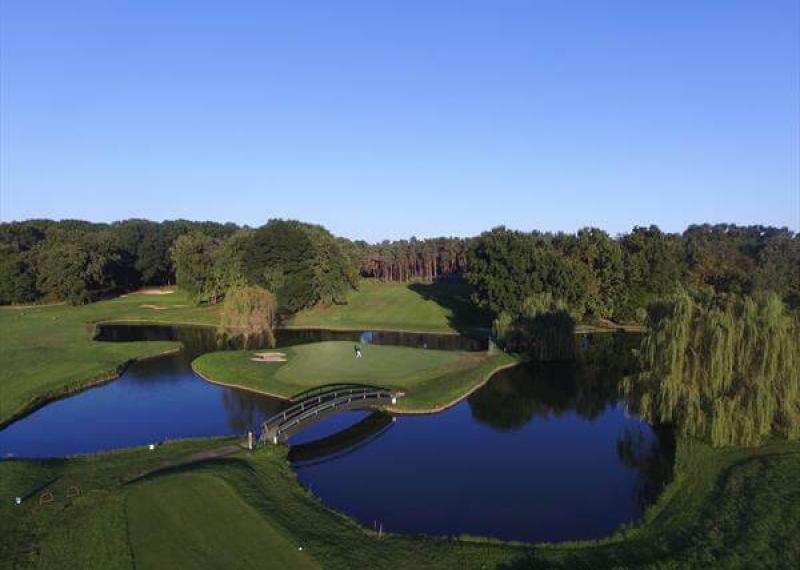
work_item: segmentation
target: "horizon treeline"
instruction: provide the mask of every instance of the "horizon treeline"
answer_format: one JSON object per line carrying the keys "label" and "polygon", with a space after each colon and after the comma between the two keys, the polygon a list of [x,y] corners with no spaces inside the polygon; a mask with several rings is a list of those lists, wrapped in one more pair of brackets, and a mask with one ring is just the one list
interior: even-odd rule
{"label": "horizon treeline", "polygon": [[586,316],[617,321],[644,321],[650,304],[683,289],[708,298],[715,296],[745,296],[768,291],[775,292],[790,309],[800,309],[800,235],[785,228],[725,224],[711,225],[691,225],[683,234],[664,233],[656,226],[638,227],[615,238],[598,228],[584,228],[574,234],[558,233],[524,232],[497,227],[469,241],[465,277],[474,288],[476,300],[495,314],[512,320],[526,313],[526,306],[547,295],[578,321]]}
{"label": "horizon treeline", "polygon": [[472,238],[442,238],[387,241],[375,244],[334,236],[322,226],[275,219],[256,229],[229,223],[178,221],[156,222],[134,219],[107,224],[73,220],[32,220],[0,224],[0,305],[56,300],[79,304],[143,287],[179,284],[198,302],[219,303],[230,285],[255,284],[274,292],[282,309],[291,312],[319,303],[342,303],[361,277],[392,281],[432,280],[450,276],[463,276],[475,288],[475,301],[496,314],[520,315],[527,300],[538,295],[551,295],[576,318],[587,316],[615,320],[644,320],[647,305],[681,288],[711,295],[749,295],[761,290],[775,292],[790,309],[800,308],[800,235],[785,228],[724,224],[691,226],[681,234],[664,233],[656,226],[638,227],[615,238],[599,228],[585,228],[575,233],[522,232],[499,227]]}

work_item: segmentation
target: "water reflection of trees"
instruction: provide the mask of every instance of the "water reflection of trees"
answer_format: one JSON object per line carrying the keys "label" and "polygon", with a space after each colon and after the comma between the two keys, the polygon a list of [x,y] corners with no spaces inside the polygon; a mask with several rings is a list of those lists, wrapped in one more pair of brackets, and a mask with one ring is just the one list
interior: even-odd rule
{"label": "water reflection of trees", "polygon": [[579,349],[576,359],[570,362],[548,363],[537,362],[528,363],[500,372],[485,386],[472,395],[468,401],[473,415],[477,421],[501,430],[518,429],[536,417],[556,417],[573,410],[580,416],[587,419],[593,419],[619,400],[619,386],[624,375],[632,373],[635,365],[632,351],[640,339],[632,335],[598,334],[580,336]]}
{"label": "water reflection of trees", "polygon": [[249,430],[257,431],[261,423],[279,411],[284,406],[279,400],[244,391],[225,388],[222,392],[222,399],[227,415],[227,421],[229,426],[234,433],[244,434]]}
{"label": "water reflection of trees", "polygon": [[500,372],[484,387],[473,394],[468,400],[474,418],[481,423],[502,430],[518,429],[536,417],[556,417],[573,410],[582,417],[589,419],[595,418],[618,399],[618,387],[620,378],[601,369],[581,366],[576,363],[528,363]]}
{"label": "water reflection of trees", "polygon": [[301,463],[305,465],[330,460],[351,452],[380,436],[387,430],[394,425],[393,417],[383,412],[378,411],[372,413],[357,423],[343,430],[317,440],[297,445],[291,445],[288,459],[294,463]]}
{"label": "water reflection of trees", "polygon": [[671,480],[673,469],[675,450],[674,430],[664,427],[654,427],[651,432],[643,424],[636,427],[627,426],[620,435],[617,441],[617,454],[622,464],[639,471],[637,494],[637,501],[641,508],[653,503],[665,486]]}

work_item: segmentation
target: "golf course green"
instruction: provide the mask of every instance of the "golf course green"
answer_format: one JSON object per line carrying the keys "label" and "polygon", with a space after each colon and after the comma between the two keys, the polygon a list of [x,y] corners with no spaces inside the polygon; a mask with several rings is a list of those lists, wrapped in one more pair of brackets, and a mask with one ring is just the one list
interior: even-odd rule
{"label": "golf course green", "polygon": [[[435,411],[456,402],[487,380],[496,369],[516,362],[515,358],[503,353],[494,354],[432,350],[395,346],[361,345],[363,358],[355,358],[353,343],[331,341],[294,346],[272,351],[229,351],[208,353],[197,358],[192,365],[195,372],[210,381],[246,388],[284,398],[289,398],[308,389],[325,384],[350,383],[380,385],[404,392],[405,396],[398,401],[397,411],[422,412]],[[253,360],[256,352],[279,353],[285,356],[285,362],[266,362]]]}
{"label": "golf course green", "polygon": [[[299,485],[282,446],[261,448],[253,452],[234,448],[237,440],[213,438],[170,442],[151,451],[143,447],[56,460],[0,460],[0,568],[529,568],[789,568],[800,558],[800,495],[797,491],[800,449],[796,443],[774,440],[758,448],[716,448],[678,435],[673,478],[641,521],[602,540],[538,545],[500,542],[477,537],[441,538],[378,533],[331,509]],[[179,348],[178,342],[93,342],[94,323],[120,321],[216,325],[219,316],[215,307],[196,307],[179,291],[160,295],[137,293],[80,307],[61,305],[0,309],[0,381],[0,422],[6,422],[47,400],[118,375],[127,362]],[[193,367],[209,380],[288,397],[319,384],[339,382],[377,383],[405,392],[397,412],[439,410],[481,384],[496,369],[515,361],[505,354],[451,352],[362,344],[363,358],[355,359],[352,342],[325,342],[275,349],[286,355],[286,362],[253,362],[253,350],[203,354]],[[341,328],[391,328],[391,324],[407,330],[452,330],[447,301],[426,313],[411,294],[422,297],[407,286],[370,284],[360,290],[362,309],[315,309],[297,316],[304,326],[332,326],[334,314],[350,313],[339,321]],[[406,313],[402,304],[379,319],[367,296],[405,298],[412,308]]]}
{"label": "golf course green", "polygon": [[470,299],[471,289],[464,281],[440,281],[433,283],[385,283],[374,280],[364,279],[359,284],[358,289],[349,293],[346,304],[326,306],[316,306],[298,313],[287,324],[292,327],[304,328],[389,330],[450,333],[490,327],[490,318],[474,306]]}

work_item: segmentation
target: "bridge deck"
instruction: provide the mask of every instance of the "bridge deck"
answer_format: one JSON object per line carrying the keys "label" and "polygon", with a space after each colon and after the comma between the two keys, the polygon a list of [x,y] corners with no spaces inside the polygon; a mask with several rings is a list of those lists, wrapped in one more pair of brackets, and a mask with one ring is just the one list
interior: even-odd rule
{"label": "bridge deck", "polygon": [[401,395],[383,387],[359,385],[347,385],[342,384],[313,390],[302,394],[307,396],[297,403],[272,417],[263,423],[261,437],[262,441],[271,441],[275,443],[286,440],[291,435],[318,421],[346,410],[378,408],[390,404],[396,403],[396,399]]}

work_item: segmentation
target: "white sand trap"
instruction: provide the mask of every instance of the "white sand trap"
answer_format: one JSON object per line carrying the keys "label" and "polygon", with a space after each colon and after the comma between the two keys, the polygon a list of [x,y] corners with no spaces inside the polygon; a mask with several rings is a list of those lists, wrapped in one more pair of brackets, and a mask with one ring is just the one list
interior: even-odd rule
{"label": "white sand trap", "polygon": [[255,353],[253,358],[250,359],[255,362],[287,362],[286,353],[270,352],[263,352],[261,353]]}
{"label": "white sand trap", "polygon": [[146,288],[138,291],[139,292],[146,295],[164,295],[171,294],[175,292],[175,288]]}

